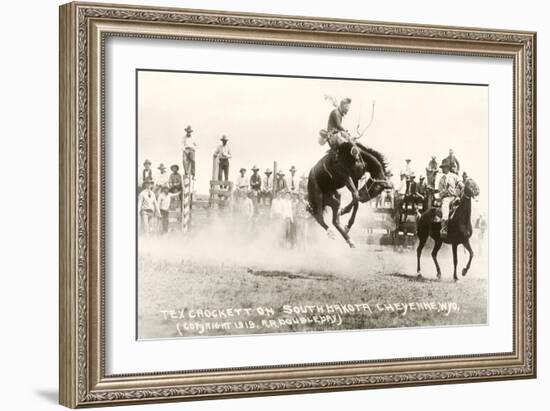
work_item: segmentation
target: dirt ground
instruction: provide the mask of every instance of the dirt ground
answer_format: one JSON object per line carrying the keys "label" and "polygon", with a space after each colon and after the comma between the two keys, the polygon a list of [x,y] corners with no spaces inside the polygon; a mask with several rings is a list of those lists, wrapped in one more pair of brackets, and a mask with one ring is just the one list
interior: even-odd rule
{"label": "dirt ground", "polygon": [[[253,334],[283,332],[332,331],[402,327],[449,326],[483,324],[487,323],[487,258],[476,256],[466,277],[454,282],[452,278],[452,259],[448,245],[440,253],[439,259],[443,272],[442,280],[436,280],[430,245],[425,248],[422,260],[423,277],[419,279],[416,274],[416,252],[412,249],[396,250],[392,247],[360,245],[355,249],[349,249],[343,241],[317,240],[308,246],[291,249],[275,244],[272,237],[273,230],[265,230],[270,235],[237,236],[232,226],[185,237],[175,234],[160,237],[140,239],[138,265],[138,338],[143,339]],[[459,271],[465,264],[468,256],[459,247]]]}

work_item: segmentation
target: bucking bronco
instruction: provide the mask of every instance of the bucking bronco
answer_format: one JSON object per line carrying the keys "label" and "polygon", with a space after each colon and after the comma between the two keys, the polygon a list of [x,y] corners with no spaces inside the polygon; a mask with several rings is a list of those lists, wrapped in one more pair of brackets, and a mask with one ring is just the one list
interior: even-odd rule
{"label": "bucking bronco", "polygon": [[472,199],[479,195],[479,188],[473,179],[469,178],[466,182],[462,193],[448,223],[447,234],[445,238],[440,237],[441,223],[435,219],[438,209],[432,207],[422,214],[417,223],[417,234],[419,239],[419,243],[417,249],[417,274],[421,276],[420,260],[421,254],[428,237],[432,237],[435,242],[434,247],[431,254],[437,270],[437,278],[441,279],[441,270],[437,260],[437,255],[443,243],[451,244],[452,248],[454,269],[453,276],[454,280],[458,281],[457,272],[457,265],[458,261],[457,254],[458,245],[462,244],[469,253],[469,258],[467,264],[462,271],[462,276],[466,275],[470,267],[474,254],[471,246],[469,240],[472,234],[471,213],[471,203]]}
{"label": "bucking bronco", "polygon": [[[336,156],[330,152],[320,159],[310,171],[308,181],[308,192],[309,210],[317,222],[331,235],[328,225],[324,221],[323,212],[326,205],[332,209],[332,224],[344,238],[350,247],[356,247],[348,232],[353,224],[358,210],[359,202],[366,202],[377,197],[381,192],[389,186],[387,179],[386,161],[383,155],[375,150],[366,147],[356,142],[344,142],[338,146]],[[341,197],[337,190],[346,186],[352,194],[353,199],[344,209],[340,211]],[[340,222],[340,215],[351,211],[353,212],[344,228]],[[358,182],[367,171],[370,175],[364,186],[358,190]]]}

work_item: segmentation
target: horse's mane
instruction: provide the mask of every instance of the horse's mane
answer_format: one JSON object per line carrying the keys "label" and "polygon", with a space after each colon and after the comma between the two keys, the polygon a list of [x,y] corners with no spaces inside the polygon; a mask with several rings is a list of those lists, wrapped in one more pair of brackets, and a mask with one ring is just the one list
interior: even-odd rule
{"label": "horse's mane", "polygon": [[384,155],[378,151],[374,149],[367,147],[360,143],[356,143],[357,146],[372,156],[381,164],[384,174],[387,175],[387,171],[388,163]]}

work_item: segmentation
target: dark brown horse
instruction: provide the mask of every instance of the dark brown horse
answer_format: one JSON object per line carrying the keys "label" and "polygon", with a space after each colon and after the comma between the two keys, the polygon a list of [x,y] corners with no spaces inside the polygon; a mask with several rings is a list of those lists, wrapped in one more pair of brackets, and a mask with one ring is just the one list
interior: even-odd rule
{"label": "dark brown horse", "polygon": [[468,179],[465,184],[462,196],[460,198],[452,216],[448,223],[447,236],[443,239],[440,234],[441,226],[441,222],[433,221],[438,209],[432,207],[422,214],[417,223],[417,234],[419,239],[419,243],[417,249],[417,274],[421,276],[420,260],[421,254],[428,237],[432,237],[435,243],[431,254],[437,270],[437,278],[441,279],[441,270],[437,260],[437,255],[443,243],[451,244],[452,248],[454,269],[453,276],[454,280],[458,281],[457,272],[457,265],[458,261],[457,254],[458,245],[462,244],[469,253],[469,258],[466,266],[462,271],[462,276],[466,275],[470,267],[474,254],[471,246],[469,240],[472,234],[471,213],[471,200],[479,194],[479,189],[476,183],[472,179]]}
{"label": "dark brown horse", "polygon": [[[328,225],[324,221],[323,212],[326,205],[332,209],[332,224],[344,238],[351,248],[356,246],[348,234],[355,220],[359,202],[365,202],[376,197],[388,186],[386,174],[386,162],[384,156],[375,150],[366,147],[358,143],[352,143],[344,142],[338,148],[336,157],[329,153],[319,160],[310,171],[308,179],[308,192],[309,210],[317,222],[331,235]],[[341,196],[337,190],[346,186],[352,194],[353,201],[345,208],[353,212],[345,227],[340,224],[340,214]],[[371,175],[362,189],[358,190],[357,186],[360,179],[367,171]]]}

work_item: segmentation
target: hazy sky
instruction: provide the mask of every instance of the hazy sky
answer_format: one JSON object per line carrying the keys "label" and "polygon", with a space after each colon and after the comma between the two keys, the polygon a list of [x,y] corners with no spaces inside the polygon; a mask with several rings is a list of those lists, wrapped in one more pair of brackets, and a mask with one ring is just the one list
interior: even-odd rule
{"label": "hazy sky", "polygon": [[344,119],[344,126],[354,134],[360,118],[362,127],[370,121],[372,100],[376,102],[373,122],[361,141],[385,154],[395,175],[404,167],[406,157],[412,158],[412,169],[422,174],[432,154],[440,161],[452,147],[463,169],[477,181],[481,189],[480,202],[486,203],[488,176],[488,87],[481,86],[300,78],[140,71],[138,76],[138,159],[140,168],[145,159],[152,160],[154,170],[161,161],[166,165],[181,164],[180,142],[186,125],[192,125],[198,145],[196,156],[196,189],[198,193],[207,193],[212,172],[212,155],[224,134],[228,137],[233,156],[230,166],[230,179],[235,180],[240,166],[249,169],[255,164],[263,171],[266,167],[272,168],[274,159],[287,173],[291,165],[296,165],[299,175],[307,172],[329,147],[318,145],[318,132],[327,125],[328,116],[333,107],[323,96],[330,95],[339,99],[346,97],[352,98],[351,110]]}

